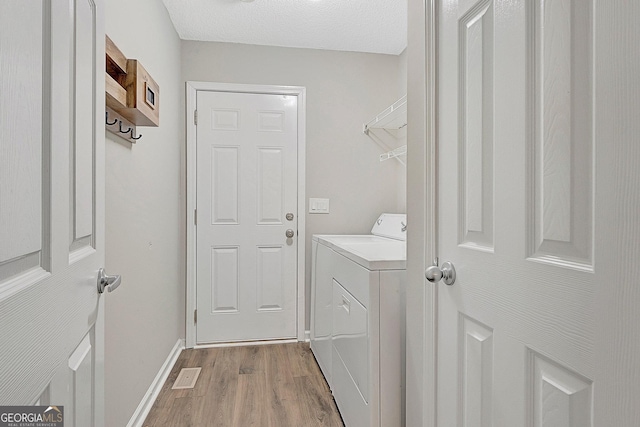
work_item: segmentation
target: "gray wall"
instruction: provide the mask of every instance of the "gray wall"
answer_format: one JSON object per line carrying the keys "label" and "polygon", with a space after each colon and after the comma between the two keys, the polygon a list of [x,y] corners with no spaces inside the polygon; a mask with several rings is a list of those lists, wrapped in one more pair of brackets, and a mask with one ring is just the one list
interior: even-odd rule
{"label": "gray wall", "polygon": [[162,2],[158,0],[110,0],[106,2],[106,31],[127,57],[138,59],[160,86],[160,128],[141,127],[137,130],[144,135],[135,146],[124,142],[107,132],[106,152],[106,269],[111,274],[121,274],[123,278],[121,288],[106,297],[106,426],[125,426],[178,339],[184,337],[184,228],[180,154],[183,143],[183,113],[181,106],[184,91],[180,79],[180,42]]}
{"label": "gray wall", "polygon": [[208,42],[182,41],[182,78],[186,81],[199,81],[300,86],[307,87],[307,126],[306,197],[330,198],[330,215],[307,215],[307,252],[306,275],[307,317],[306,328],[309,329],[310,277],[310,243],[312,234],[368,233],[374,221],[381,212],[404,212],[404,196],[398,196],[405,170],[397,161],[379,162],[379,154],[385,151],[362,132],[362,125],[404,94],[406,85],[400,77],[401,61],[399,56],[287,48]]}

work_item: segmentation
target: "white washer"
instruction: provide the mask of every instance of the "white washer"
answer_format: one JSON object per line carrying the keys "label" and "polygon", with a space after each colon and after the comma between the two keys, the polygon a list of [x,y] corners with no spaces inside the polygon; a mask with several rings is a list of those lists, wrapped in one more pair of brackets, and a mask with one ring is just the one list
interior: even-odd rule
{"label": "white washer", "polygon": [[382,214],[374,224],[371,235],[314,235],[312,241],[312,259],[311,348],[328,383],[347,427],[404,426],[405,332],[406,245],[406,214]]}

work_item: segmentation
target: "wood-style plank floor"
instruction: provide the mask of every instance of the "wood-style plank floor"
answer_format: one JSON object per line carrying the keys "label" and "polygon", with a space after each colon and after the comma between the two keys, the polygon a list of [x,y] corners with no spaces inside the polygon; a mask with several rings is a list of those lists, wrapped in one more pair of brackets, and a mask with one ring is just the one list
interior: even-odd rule
{"label": "wood-style plank floor", "polygon": [[[249,426],[280,427],[344,426],[326,382],[307,343],[295,343],[254,346],[201,349],[190,349],[182,352],[145,422],[144,427],[189,427],[204,426],[245,427]],[[190,367],[202,367],[201,372],[194,389],[182,390],[171,390],[173,384],[181,369]]]}

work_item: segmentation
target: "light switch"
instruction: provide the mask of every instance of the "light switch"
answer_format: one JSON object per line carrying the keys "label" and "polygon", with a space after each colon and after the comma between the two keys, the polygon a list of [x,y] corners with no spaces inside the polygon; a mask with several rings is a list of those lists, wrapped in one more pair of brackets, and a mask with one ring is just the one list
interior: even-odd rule
{"label": "light switch", "polygon": [[315,198],[309,198],[309,214],[329,214],[329,199]]}

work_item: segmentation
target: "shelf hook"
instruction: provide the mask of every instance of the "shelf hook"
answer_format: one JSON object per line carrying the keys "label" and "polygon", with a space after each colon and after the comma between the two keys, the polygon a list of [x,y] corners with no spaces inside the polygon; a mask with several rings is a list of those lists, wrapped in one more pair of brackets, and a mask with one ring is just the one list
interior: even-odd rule
{"label": "shelf hook", "polygon": [[109,120],[109,113],[107,110],[105,113],[106,116],[105,121],[107,125],[112,126],[110,125],[114,125],[118,122],[118,118],[114,119],[114,121],[110,123]]}
{"label": "shelf hook", "polygon": [[121,133],[125,133],[125,134],[130,132],[131,130],[132,132],[132,128],[130,127],[126,130],[123,131],[122,126],[123,122],[121,120],[119,123],[119,132]]}
{"label": "shelf hook", "polygon": [[131,127],[130,132],[131,134],[130,139],[135,140],[139,140],[143,135],[141,134],[136,137],[135,135],[134,137],[134,129],[132,128]]}

